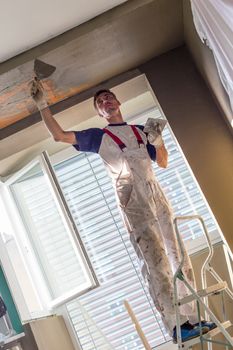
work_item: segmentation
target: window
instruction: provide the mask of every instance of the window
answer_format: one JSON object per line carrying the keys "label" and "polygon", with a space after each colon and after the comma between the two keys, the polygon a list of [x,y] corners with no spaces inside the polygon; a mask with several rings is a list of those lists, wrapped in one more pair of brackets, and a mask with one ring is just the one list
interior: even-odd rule
{"label": "window", "polygon": [[54,183],[52,173],[48,173],[46,169],[46,156],[44,155],[32,162],[18,173],[8,180],[8,186],[21,218],[24,230],[22,230],[23,242],[24,258],[29,269],[32,280],[42,299],[47,310],[51,309],[55,306],[59,305],[72,298],[96,286],[96,277],[82,247],[77,238],[76,233],[72,228],[70,220],[64,209],[63,204]]}

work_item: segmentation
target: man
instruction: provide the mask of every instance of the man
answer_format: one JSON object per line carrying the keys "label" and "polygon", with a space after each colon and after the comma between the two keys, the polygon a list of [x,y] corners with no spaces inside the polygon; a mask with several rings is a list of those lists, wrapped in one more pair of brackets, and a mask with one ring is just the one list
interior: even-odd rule
{"label": "man", "polygon": [[[104,129],[92,128],[81,131],[64,131],[52,116],[43,95],[43,90],[39,82],[34,82],[31,92],[33,98],[41,112],[42,118],[55,141],[65,142],[71,144],[79,151],[98,153],[102,158],[112,179],[130,238],[142,266],[142,273],[146,282],[155,305],[161,316],[166,328],[176,343],[176,319],[173,301],[173,275],[179,264],[179,250],[173,226],[172,211],[155,177],[151,164],[151,160],[156,161],[160,167],[167,167],[168,154],[159,129],[149,125],[145,129],[141,126],[128,125],[123,119],[120,109],[120,103],[111,90],[99,90],[94,97],[94,105],[100,117],[105,118],[108,124]],[[187,315],[193,316],[194,311],[192,305],[184,305],[181,310],[182,314],[181,319],[181,332],[182,340],[186,341],[200,335],[200,329],[193,317],[193,325],[188,320]],[[187,254],[183,271],[187,279],[193,286],[195,285],[193,273],[190,261]],[[215,326],[212,323],[203,322],[202,329],[203,334]],[[179,289],[180,295],[186,295],[187,291],[181,283]]]}

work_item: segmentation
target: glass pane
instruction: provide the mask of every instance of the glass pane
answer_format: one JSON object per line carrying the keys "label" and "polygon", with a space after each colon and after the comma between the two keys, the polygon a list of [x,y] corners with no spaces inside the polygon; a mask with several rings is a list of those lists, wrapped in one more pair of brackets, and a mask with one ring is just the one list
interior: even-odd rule
{"label": "glass pane", "polygon": [[23,173],[10,187],[25,225],[31,243],[50,293],[52,299],[59,297],[75,289],[81,291],[91,286],[91,281],[80,255],[79,249],[73,238],[61,213],[61,210],[51,189],[48,178],[42,171],[38,162],[28,171]]}

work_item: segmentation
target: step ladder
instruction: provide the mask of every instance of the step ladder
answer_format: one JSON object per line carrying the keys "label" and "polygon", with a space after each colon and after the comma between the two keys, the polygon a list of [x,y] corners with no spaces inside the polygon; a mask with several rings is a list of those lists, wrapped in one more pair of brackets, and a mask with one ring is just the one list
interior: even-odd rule
{"label": "step ladder", "polygon": [[[176,312],[177,334],[177,338],[178,348],[184,350],[192,348],[196,344],[201,344],[201,348],[204,349],[204,343],[208,343],[208,350],[212,350],[212,344],[214,343],[222,345],[229,349],[233,349],[233,339],[228,331],[233,325],[230,321],[225,320],[224,322],[220,322],[219,320],[209,308],[208,297],[212,295],[216,295],[225,291],[233,301],[233,293],[228,287],[227,282],[223,281],[211,265],[211,260],[213,256],[214,252],[212,244],[206,227],[203,218],[198,215],[193,215],[191,216],[179,216],[175,217],[174,222],[175,229],[181,254],[181,262],[174,276],[174,303]],[[182,221],[185,220],[199,220],[204,232],[209,252],[207,257],[201,269],[201,279],[202,289],[197,291],[187,282],[182,272],[182,268],[184,264],[184,251],[178,227],[178,221]],[[180,318],[179,307],[190,302],[195,300],[197,304],[197,310],[199,322],[201,322],[200,307],[202,307],[205,313],[205,319],[216,323],[217,327],[205,334],[200,333],[200,336],[185,342],[181,340]],[[179,300],[178,294],[177,281],[179,280],[183,282],[190,292],[191,294]],[[208,271],[215,279],[217,283],[211,286],[207,286],[207,279],[206,277]],[[225,341],[218,341],[213,338],[218,334],[223,334],[225,338]],[[223,313],[225,314],[224,306],[223,308]]]}

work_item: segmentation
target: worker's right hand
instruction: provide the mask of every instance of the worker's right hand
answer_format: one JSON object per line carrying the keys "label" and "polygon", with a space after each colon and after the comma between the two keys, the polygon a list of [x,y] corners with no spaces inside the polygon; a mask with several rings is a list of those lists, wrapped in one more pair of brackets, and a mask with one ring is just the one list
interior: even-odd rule
{"label": "worker's right hand", "polygon": [[33,99],[39,110],[41,110],[48,107],[47,101],[46,100],[44,96],[43,89],[43,87],[40,81],[36,78],[35,77],[31,84],[30,90],[30,94]]}

